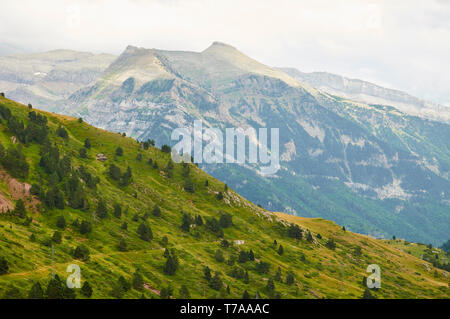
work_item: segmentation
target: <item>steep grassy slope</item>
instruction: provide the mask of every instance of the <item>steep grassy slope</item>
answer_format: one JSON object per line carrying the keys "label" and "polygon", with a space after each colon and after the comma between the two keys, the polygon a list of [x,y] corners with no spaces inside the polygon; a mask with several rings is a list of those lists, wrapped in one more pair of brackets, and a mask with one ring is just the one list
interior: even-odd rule
{"label": "steep grassy slope", "polygon": [[[41,154],[45,154],[45,147],[34,142],[13,144],[11,125],[1,119],[0,141],[4,148],[21,147],[29,166],[29,172],[25,178],[11,177],[3,168],[0,181],[0,198],[3,202],[17,205],[19,199],[24,200],[30,220],[17,216],[18,211],[0,214],[0,259],[5,258],[9,267],[7,273],[0,275],[0,298],[13,292],[25,297],[33,284],[39,281],[45,290],[54,271],[64,282],[68,275],[65,268],[70,264],[78,264],[81,268],[82,283],[88,282],[93,289],[93,298],[122,298],[157,297],[169,287],[174,298],[182,297],[181,286],[186,285],[191,297],[200,298],[223,297],[240,298],[246,290],[252,298],[257,292],[263,297],[304,298],[360,298],[365,290],[362,283],[367,265],[375,263],[382,267],[382,288],[373,294],[381,298],[449,298],[448,275],[441,270],[436,270],[428,263],[391,246],[385,242],[342,230],[340,226],[326,220],[302,218],[268,212],[249,202],[193,165],[174,164],[173,169],[167,169],[170,155],[154,147],[144,149],[133,139],[98,129],[74,118],[37,111],[48,118],[50,144],[58,147],[61,161],[64,156],[70,159],[70,169],[60,176],[49,175],[41,164]],[[30,125],[28,108],[0,96],[0,105],[11,110],[13,116]],[[132,181],[123,186],[110,177],[109,171],[112,163],[124,172],[129,165],[132,173]],[[87,203],[82,204],[82,209],[74,209],[69,189],[77,178]],[[64,209],[48,208],[49,190],[55,188],[62,189]],[[136,271],[143,276],[143,283],[124,292],[117,281],[121,275],[130,283]],[[95,187],[90,187],[77,171],[82,166],[99,182]],[[153,238],[147,242],[136,232],[144,222],[151,227]],[[178,265],[174,274],[167,274],[167,248],[172,260],[176,257]],[[203,226],[189,219],[182,229],[183,213],[202,217]],[[89,248],[89,259],[82,260],[78,257],[76,248],[83,245]],[[85,234],[73,222],[91,221],[92,231]],[[84,159],[79,152],[87,138],[92,146]],[[107,205],[107,217],[103,216],[97,207],[102,199]],[[298,233],[292,223],[299,224],[302,230],[302,239],[295,239],[291,236]],[[120,219],[112,212],[115,202],[121,206],[122,212]],[[210,220],[232,215],[232,226],[226,217],[221,218],[220,228]],[[64,216],[67,224],[65,230],[57,226],[60,216]],[[33,185],[32,192],[36,193],[36,184],[42,188],[37,196],[31,196],[27,185]],[[213,279],[206,281],[204,273],[205,266],[210,268]],[[96,160],[97,153],[104,153],[108,159],[103,162]],[[327,248],[326,243],[334,238],[336,249]],[[162,214],[156,217],[152,212],[157,204]],[[251,249],[255,260],[244,261]],[[295,281],[289,284],[285,281],[290,272]],[[274,279],[275,290],[267,289],[268,283]],[[58,230],[62,235],[61,243],[53,235]],[[123,155],[115,155],[118,145],[123,149]],[[235,244],[225,248],[223,239]],[[61,133],[63,127],[68,134],[67,138]],[[78,289],[75,296],[84,297]],[[195,192],[187,192],[193,184]],[[279,268],[282,276],[276,276]],[[280,255],[280,244],[284,249]]]}

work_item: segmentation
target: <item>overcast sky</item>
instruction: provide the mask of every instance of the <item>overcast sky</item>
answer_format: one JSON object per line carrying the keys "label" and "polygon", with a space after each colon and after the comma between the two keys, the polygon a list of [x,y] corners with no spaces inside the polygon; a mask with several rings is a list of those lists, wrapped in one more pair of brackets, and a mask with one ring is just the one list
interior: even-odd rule
{"label": "overcast sky", "polygon": [[272,1],[258,0],[247,1],[191,0],[182,1],[174,0],[99,0],[95,1],[53,0],[18,0],[14,1],[3,1],[0,13],[0,44],[13,45],[33,52],[60,48],[119,54],[129,44],[150,48],[201,51],[215,41],[231,44],[246,54],[268,65],[295,67],[302,71],[325,71],[370,81],[386,86],[406,91],[414,95],[450,106],[450,0],[389,0],[385,1],[357,0],[276,0]]}

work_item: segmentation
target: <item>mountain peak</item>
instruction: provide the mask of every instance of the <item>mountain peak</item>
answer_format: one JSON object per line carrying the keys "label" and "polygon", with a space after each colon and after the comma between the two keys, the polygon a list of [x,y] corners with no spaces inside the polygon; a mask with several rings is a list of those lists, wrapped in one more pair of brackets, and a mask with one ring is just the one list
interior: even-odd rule
{"label": "mountain peak", "polygon": [[203,51],[203,53],[209,52],[226,51],[230,51],[239,52],[236,48],[228,44],[222,42],[216,41],[214,41],[208,48]]}

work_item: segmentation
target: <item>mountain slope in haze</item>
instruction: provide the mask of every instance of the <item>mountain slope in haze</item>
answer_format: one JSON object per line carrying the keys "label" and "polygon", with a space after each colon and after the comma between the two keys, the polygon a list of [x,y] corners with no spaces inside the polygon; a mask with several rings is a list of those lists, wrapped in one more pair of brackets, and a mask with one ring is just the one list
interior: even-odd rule
{"label": "mountain slope in haze", "polygon": [[356,79],[350,79],[342,76],[324,72],[317,72],[305,73],[293,68],[278,68],[282,71],[303,82],[308,84],[317,89],[330,94],[347,98],[351,100],[371,104],[375,104],[393,106],[403,112],[408,114],[436,120],[449,124],[450,122],[450,107],[422,100],[401,91],[385,88],[372,83]]}
{"label": "mountain slope in haze", "polygon": [[59,106],[60,101],[69,97],[72,93],[81,88],[94,82],[105,68],[111,63],[115,56],[107,54],[94,54],[86,52],[81,52],[69,50],[55,50],[47,52],[30,54],[19,54],[0,57],[0,85],[1,91],[6,93],[10,97],[27,104],[30,103],[36,106],[43,107],[49,110],[53,110]]}
{"label": "mountain slope in haze", "polygon": [[[73,263],[80,266],[82,287],[88,282],[93,291],[92,298],[156,298],[172,296],[176,298],[241,298],[246,290],[250,296],[292,298],[360,298],[365,290],[363,282],[368,264],[378,264],[382,270],[382,288],[370,293],[378,298],[449,298],[448,273],[383,241],[350,232],[330,221],[304,218],[269,212],[251,203],[192,164],[170,164],[170,155],[158,149],[119,134],[97,129],[78,119],[35,110],[0,96],[0,140],[1,146],[0,203],[15,206],[0,213],[0,297],[44,297],[85,298],[90,295],[87,288],[71,290],[63,287],[68,275],[66,268]],[[103,162],[96,159],[98,152],[107,156]],[[53,272],[60,280],[51,280]],[[22,121],[24,126],[14,125]]]}
{"label": "mountain slope in haze", "polygon": [[273,176],[260,176],[258,167],[253,165],[200,165],[208,172],[237,190],[240,194],[268,209],[304,216],[326,218],[346,225],[348,229],[378,237],[396,237],[439,245],[447,240],[450,221],[450,180],[450,152],[449,147],[450,125],[407,115],[392,107],[360,103],[319,91],[274,68],[266,66],[246,56],[231,46],[220,43],[215,43],[203,52],[179,52],[129,47],[115,60],[95,83],[74,93],[59,111],[80,116],[93,125],[133,136],[141,140],[154,139],[158,145],[175,143],[170,138],[172,130],[179,127],[192,127],[194,119],[202,119],[205,127],[255,127],[279,128],[281,169]]}

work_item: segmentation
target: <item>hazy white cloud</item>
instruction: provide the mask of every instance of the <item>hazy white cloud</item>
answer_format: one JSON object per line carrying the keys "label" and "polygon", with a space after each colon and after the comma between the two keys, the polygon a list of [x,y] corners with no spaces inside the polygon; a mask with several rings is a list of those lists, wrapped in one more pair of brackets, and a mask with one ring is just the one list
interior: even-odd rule
{"label": "hazy white cloud", "polygon": [[188,1],[166,0],[153,1],[137,0],[132,1],[106,0],[91,1],[57,0],[20,0],[2,3],[0,15],[0,41],[21,46],[32,51],[66,48],[89,51],[119,53],[129,44],[152,48],[201,51],[216,40],[231,44],[247,54],[266,64],[278,66],[292,66],[304,71],[326,71],[368,80],[435,101],[450,104],[450,1],[438,0],[383,0],[377,1],[365,0],[296,0],[256,0],[244,1],[194,0]]}

